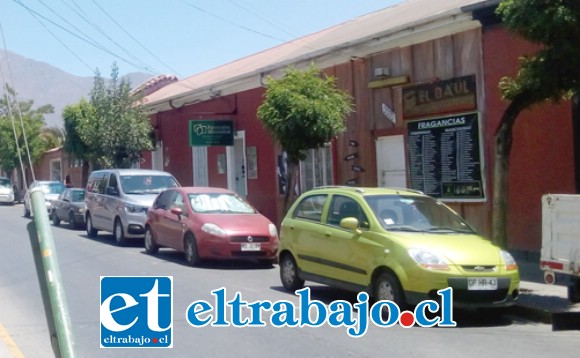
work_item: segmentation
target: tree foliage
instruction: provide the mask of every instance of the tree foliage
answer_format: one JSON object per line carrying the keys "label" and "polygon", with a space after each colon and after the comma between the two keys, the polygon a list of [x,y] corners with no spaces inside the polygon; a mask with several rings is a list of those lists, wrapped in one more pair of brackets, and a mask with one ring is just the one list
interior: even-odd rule
{"label": "tree foliage", "polygon": [[[30,167],[29,162],[37,163],[40,159],[45,151],[52,148],[57,142],[52,134],[46,130],[44,115],[53,113],[54,109],[52,105],[44,105],[35,109],[33,100],[17,102],[16,97],[16,91],[7,85],[4,96],[0,101],[0,166],[4,171],[9,172],[20,166],[20,157],[25,167]],[[30,152],[30,158],[27,156]]]}
{"label": "tree foliage", "polygon": [[97,157],[91,150],[86,142],[82,139],[79,131],[83,123],[87,122],[91,120],[95,120],[94,109],[92,105],[87,100],[83,98],[78,103],[64,107],[63,113],[64,126],[66,133],[66,139],[63,145],[63,150],[66,152],[71,154],[73,158],[82,161],[82,172],[81,183],[85,183],[88,178],[89,162],[97,162]]}
{"label": "tree foliage", "polygon": [[508,186],[509,161],[512,145],[513,126],[520,113],[533,105],[546,101],[558,102],[578,92],[580,81],[580,48],[578,44],[580,37],[580,2],[576,0],[504,0],[499,4],[497,12],[502,18],[507,29],[527,40],[538,45],[538,49],[533,55],[520,58],[520,67],[516,77],[503,77],[499,84],[503,97],[510,102],[503,115],[495,134],[496,152],[494,180],[493,241],[501,246],[506,247],[507,228]]}
{"label": "tree foliage", "polygon": [[[258,109],[258,115],[265,127],[273,136],[288,155],[288,187],[293,188],[294,173],[300,160],[304,159],[308,150],[320,147],[345,130],[345,119],[353,110],[352,100],[350,96],[337,88],[335,78],[322,73],[312,64],[308,70],[300,71],[292,67],[288,68],[282,78],[278,79],[268,78],[264,101]],[[286,207],[292,190],[287,190]]]}
{"label": "tree foliage", "polygon": [[124,79],[119,80],[117,67],[113,64],[111,78],[108,82],[103,79],[98,71],[94,78],[94,85],[91,91],[89,102],[83,101],[74,106],[69,106],[65,114],[65,121],[72,136],[67,142],[66,146],[67,150],[72,151],[77,158],[88,159],[97,167],[107,167],[126,168],[139,161],[141,151],[154,149],[151,137],[152,129],[149,121],[142,107],[131,94],[130,83]]}
{"label": "tree foliage", "polygon": [[580,2],[576,0],[556,0],[552,1],[538,0],[505,0],[500,3],[497,12],[502,18],[507,29],[536,44],[540,45],[540,49],[531,56],[520,58],[520,70],[515,78],[504,77],[499,85],[505,98],[511,101],[519,96],[525,96],[529,105],[546,100],[557,102],[564,98],[569,97],[572,92],[576,92],[580,84],[580,48],[577,43],[580,38]]}

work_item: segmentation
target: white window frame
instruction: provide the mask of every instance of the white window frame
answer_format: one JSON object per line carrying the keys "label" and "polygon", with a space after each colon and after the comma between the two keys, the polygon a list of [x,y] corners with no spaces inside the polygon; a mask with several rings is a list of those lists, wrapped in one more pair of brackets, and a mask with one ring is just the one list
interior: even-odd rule
{"label": "white window frame", "polygon": [[333,185],[333,165],[332,146],[330,142],[324,145],[323,147],[309,150],[305,160],[300,161],[300,188],[301,192],[304,192],[318,186],[322,186]]}

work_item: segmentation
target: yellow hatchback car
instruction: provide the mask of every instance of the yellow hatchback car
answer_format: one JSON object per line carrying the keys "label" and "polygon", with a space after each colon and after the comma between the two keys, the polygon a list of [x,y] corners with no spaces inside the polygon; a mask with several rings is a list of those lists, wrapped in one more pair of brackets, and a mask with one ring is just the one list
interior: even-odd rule
{"label": "yellow hatchback car", "polygon": [[292,292],[303,287],[305,279],[357,292],[365,291],[376,300],[390,300],[402,307],[416,304],[426,299],[438,300],[437,290],[453,288],[453,304],[457,307],[499,307],[513,305],[519,294],[519,271],[515,261],[511,255],[476,233],[464,219],[443,203],[420,192],[408,189],[384,188],[319,187],[302,194],[288,212],[281,225],[279,256],[280,276],[284,288]]}

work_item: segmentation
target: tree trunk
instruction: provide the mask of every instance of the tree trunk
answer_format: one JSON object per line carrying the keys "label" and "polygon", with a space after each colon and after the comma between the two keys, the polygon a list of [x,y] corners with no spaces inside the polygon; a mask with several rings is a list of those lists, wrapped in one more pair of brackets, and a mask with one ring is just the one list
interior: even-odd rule
{"label": "tree trunk", "polygon": [[285,195],[284,206],[284,215],[287,213],[295,198],[295,182],[297,177],[296,173],[299,166],[299,162],[291,161],[293,160],[288,159],[287,166],[288,164],[287,177],[287,186]]}
{"label": "tree trunk", "polygon": [[495,134],[495,157],[493,179],[493,197],[492,220],[492,241],[497,245],[503,248],[507,248],[507,240],[508,198],[509,166],[509,162],[512,145],[512,134],[515,121],[520,112],[529,105],[523,98],[523,96],[519,96],[513,100],[503,114],[500,124]]}
{"label": "tree trunk", "polygon": [[87,160],[83,160],[82,164],[81,173],[81,187],[85,188],[88,181],[89,171],[89,163]]}

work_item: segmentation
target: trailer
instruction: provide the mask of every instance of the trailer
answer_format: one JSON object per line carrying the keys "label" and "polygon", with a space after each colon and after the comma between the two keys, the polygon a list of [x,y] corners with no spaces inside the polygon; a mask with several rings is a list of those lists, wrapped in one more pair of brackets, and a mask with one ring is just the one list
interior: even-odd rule
{"label": "trailer", "polygon": [[554,284],[558,273],[568,279],[568,299],[572,302],[580,302],[580,195],[562,194],[547,194],[542,197],[542,244],[540,262],[540,266],[544,273],[544,281],[549,284]]}

